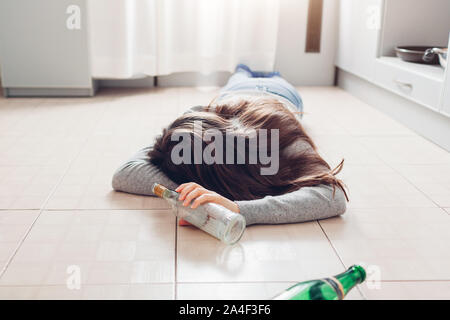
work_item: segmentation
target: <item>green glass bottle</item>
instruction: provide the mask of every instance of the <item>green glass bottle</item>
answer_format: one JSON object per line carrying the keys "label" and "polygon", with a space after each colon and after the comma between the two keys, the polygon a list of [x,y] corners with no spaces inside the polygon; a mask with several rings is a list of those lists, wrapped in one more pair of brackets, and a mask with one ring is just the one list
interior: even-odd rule
{"label": "green glass bottle", "polygon": [[278,295],[273,298],[275,300],[342,300],[351,289],[358,284],[362,283],[366,277],[366,273],[363,267],[357,265],[353,265],[346,271],[333,277],[307,281],[298,283]]}

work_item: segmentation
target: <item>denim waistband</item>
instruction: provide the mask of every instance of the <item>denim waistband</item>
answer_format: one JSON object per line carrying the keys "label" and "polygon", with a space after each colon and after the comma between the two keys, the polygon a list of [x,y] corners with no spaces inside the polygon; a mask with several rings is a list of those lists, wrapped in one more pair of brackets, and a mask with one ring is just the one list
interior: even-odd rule
{"label": "denim waistband", "polygon": [[275,79],[268,78],[263,79],[259,78],[260,79],[251,79],[244,81],[236,83],[226,88],[226,91],[251,90],[255,90],[268,92],[273,94],[278,95],[286,99],[296,106],[301,112],[303,108],[303,104],[301,98],[295,88],[289,88],[280,83]]}

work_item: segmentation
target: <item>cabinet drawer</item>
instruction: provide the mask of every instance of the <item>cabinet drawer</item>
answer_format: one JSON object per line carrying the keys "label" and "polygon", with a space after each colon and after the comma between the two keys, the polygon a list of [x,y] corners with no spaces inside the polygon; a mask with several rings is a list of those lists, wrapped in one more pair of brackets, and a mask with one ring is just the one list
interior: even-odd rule
{"label": "cabinet drawer", "polygon": [[[396,58],[377,59],[375,71],[375,83],[404,97],[412,100],[417,103],[424,105],[436,111],[439,111],[439,104],[442,92],[443,84],[443,70],[438,69],[439,67],[435,66],[410,64],[406,62],[400,61]],[[440,78],[442,72],[442,81]]]}

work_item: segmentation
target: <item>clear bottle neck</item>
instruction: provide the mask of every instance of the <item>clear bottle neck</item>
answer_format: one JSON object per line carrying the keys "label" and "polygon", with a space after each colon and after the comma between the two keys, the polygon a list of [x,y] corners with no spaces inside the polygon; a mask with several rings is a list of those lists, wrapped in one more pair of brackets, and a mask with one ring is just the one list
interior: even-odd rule
{"label": "clear bottle neck", "polygon": [[157,196],[161,198],[163,198],[167,200],[171,200],[173,199],[177,200],[179,195],[178,193],[163,186],[163,185],[156,183],[154,183],[152,187],[152,192]]}
{"label": "clear bottle neck", "polygon": [[162,197],[163,198],[167,200],[173,200],[177,201],[179,196],[179,193],[176,192],[169,189],[167,189],[163,192]]}

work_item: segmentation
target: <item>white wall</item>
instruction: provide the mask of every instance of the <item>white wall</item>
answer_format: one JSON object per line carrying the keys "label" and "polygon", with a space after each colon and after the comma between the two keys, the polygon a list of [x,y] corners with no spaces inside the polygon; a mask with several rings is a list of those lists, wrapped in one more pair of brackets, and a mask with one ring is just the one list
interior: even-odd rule
{"label": "white wall", "polygon": [[[279,28],[275,69],[280,71],[285,78],[295,85],[332,85],[334,81],[334,60],[336,45],[337,23],[338,12],[337,7],[337,0],[324,0],[322,26],[321,53],[305,53],[306,24],[309,0],[280,0],[280,9]],[[204,76],[192,73],[175,74],[158,78],[158,85],[162,86],[191,85],[223,85],[229,76],[228,72],[220,72],[213,75]],[[154,80],[150,77],[142,80],[112,80],[100,81],[100,86],[152,86]]]}
{"label": "white wall", "polygon": [[334,64],[337,41],[338,9],[338,1],[334,0],[324,0],[322,22],[321,53],[305,53],[306,29],[306,25],[309,0],[281,0],[278,40],[275,68],[280,71],[287,80],[296,85],[333,85],[334,81]]}

